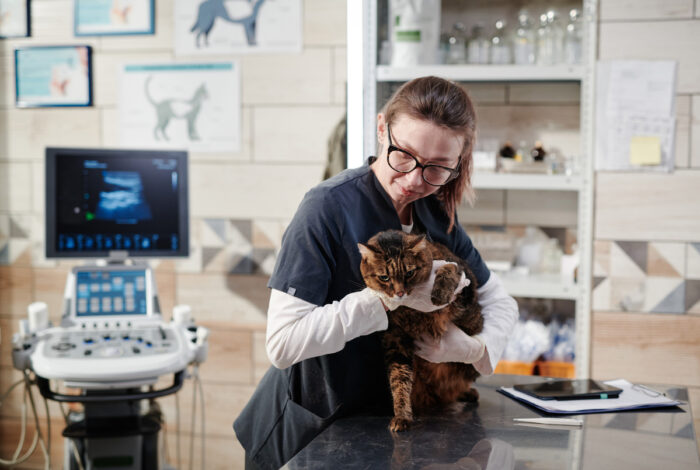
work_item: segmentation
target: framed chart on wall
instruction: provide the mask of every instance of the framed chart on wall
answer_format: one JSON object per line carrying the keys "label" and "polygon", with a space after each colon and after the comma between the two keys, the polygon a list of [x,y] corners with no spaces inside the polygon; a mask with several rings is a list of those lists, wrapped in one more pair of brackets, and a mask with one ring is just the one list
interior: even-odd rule
{"label": "framed chart on wall", "polygon": [[91,65],[91,47],[84,45],[72,45],[70,46],[55,46],[19,48],[15,50],[15,99],[17,107],[50,107],[73,106],[92,106]]}
{"label": "framed chart on wall", "polygon": [[30,0],[0,0],[0,38],[7,38],[26,37],[30,36]]}
{"label": "framed chart on wall", "polygon": [[149,63],[124,65],[120,75],[120,93],[119,98],[121,142],[125,145],[149,148],[185,148],[194,152],[237,152],[241,149],[240,82],[240,69],[236,61],[225,62]]}
{"label": "framed chart on wall", "polygon": [[154,10],[155,0],[74,0],[74,35],[81,36],[122,35],[153,34],[155,30],[155,20]]}

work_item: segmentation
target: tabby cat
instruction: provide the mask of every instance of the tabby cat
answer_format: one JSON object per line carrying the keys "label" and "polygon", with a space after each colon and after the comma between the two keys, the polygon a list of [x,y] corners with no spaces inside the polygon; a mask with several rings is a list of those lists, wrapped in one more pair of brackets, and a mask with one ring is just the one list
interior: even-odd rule
{"label": "tabby cat", "polygon": [[[482,331],[483,319],[477,299],[476,279],[465,262],[453,254],[444,245],[428,241],[423,235],[413,235],[394,230],[377,233],[365,244],[358,244],[362,256],[361,273],[366,285],[386,297],[395,298],[410,294],[415,286],[428,280],[431,273],[433,260],[443,260],[455,262],[438,268],[431,294],[431,302],[436,305],[449,304],[438,310],[427,313],[402,306],[388,313],[389,325],[383,337],[385,359],[393,401],[394,415],[388,427],[393,431],[403,431],[413,424],[414,413],[421,414],[433,408],[458,402],[477,402],[478,391],[470,387],[479,374],[471,364],[455,363],[431,363],[415,355],[414,341],[425,335],[437,339],[445,333],[449,321],[471,336]],[[462,271],[470,282],[452,302],[450,301],[461,278]]]}

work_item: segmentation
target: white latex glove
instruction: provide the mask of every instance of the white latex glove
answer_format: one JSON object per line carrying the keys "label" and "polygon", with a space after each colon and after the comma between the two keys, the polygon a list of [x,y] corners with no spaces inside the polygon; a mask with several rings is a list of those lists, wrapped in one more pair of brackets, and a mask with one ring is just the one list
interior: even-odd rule
{"label": "white latex glove", "polygon": [[451,322],[448,322],[446,333],[438,340],[425,336],[414,342],[417,348],[416,354],[426,360],[434,363],[451,362],[474,363],[481,359],[485,351],[485,344],[482,338],[478,335],[470,336],[468,335]]}
{"label": "white latex glove", "polygon": [[[434,260],[430,277],[423,283],[416,286],[410,294],[402,297],[388,297],[385,295],[378,294],[386,307],[390,310],[394,310],[400,306],[405,306],[423,312],[430,312],[438,310],[446,306],[448,304],[434,305],[431,300],[431,294],[436,275],[437,270],[441,267],[447,264],[452,264],[456,265],[456,263],[442,260]],[[461,279],[452,297],[451,302],[470,282],[463,272]]]}

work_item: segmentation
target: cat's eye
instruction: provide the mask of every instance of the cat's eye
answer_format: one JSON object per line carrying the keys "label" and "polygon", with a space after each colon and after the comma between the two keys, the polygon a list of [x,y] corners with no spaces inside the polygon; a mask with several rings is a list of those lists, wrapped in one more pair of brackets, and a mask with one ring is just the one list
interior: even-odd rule
{"label": "cat's eye", "polygon": [[378,279],[382,282],[388,282],[389,280],[389,276],[385,275],[377,275]]}
{"label": "cat's eye", "polygon": [[406,272],[405,277],[408,279],[412,277],[415,273],[415,269],[411,269]]}

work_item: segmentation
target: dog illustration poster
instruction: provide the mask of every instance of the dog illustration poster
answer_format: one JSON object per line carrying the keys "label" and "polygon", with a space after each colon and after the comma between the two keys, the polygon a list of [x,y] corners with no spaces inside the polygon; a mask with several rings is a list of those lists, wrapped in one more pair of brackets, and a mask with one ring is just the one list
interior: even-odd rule
{"label": "dog illustration poster", "polygon": [[16,106],[21,107],[66,106],[90,106],[92,102],[91,81],[91,48],[87,46],[47,46],[19,48],[15,50],[15,58]]}
{"label": "dog illustration poster", "polygon": [[74,7],[74,30],[76,36],[107,35],[150,34],[154,34],[154,0],[75,0]]}
{"label": "dog illustration poster", "polygon": [[216,63],[133,64],[124,66],[121,73],[120,94],[120,124],[122,144],[132,147],[161,148],[185,148],[191,151],[204,152],[239,151],[241,146],[240,89],[240,75],[238,62]]}
{"label": "dog illustration poster", "polygon": [[302,52],[302,13],[301,0],[175,0],[174,22],[175,54],[183,55],[271,52]]}

